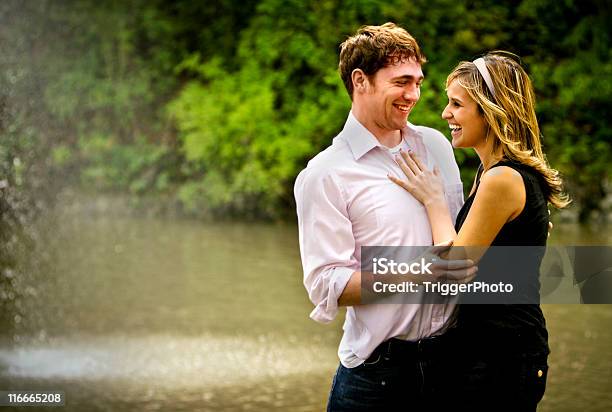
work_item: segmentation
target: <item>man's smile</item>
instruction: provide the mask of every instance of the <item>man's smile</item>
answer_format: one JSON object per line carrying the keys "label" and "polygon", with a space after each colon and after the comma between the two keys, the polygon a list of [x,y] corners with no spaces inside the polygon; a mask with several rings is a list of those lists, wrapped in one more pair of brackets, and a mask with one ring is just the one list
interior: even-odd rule
{"label": "man's smile", "polygon": [[403,113],[408,114],[410,111],[413,105],[399,104],[392,105]]}

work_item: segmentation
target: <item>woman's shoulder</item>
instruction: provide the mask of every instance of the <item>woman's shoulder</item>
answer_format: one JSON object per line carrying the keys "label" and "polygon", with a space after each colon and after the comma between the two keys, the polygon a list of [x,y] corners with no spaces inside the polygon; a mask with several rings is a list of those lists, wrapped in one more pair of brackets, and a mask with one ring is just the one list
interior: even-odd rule
{"label": "woman's shoulder", "polygon": [[511,169],[525,178],[534,178],[536,179],[540,177],[540,172],[539,172],[531,166],[528,165],[515,160],[503,159],[497,163],[491,170],[494,168],[500,168]]}
{"label": "woman's shoulder", "polygon": [[521,213],[525,204],[527,193],[522,175],[517,171],[510,167],[500,165],[492,168],[484,172],[480,180],[477,196],[488,205],[501,212],[506,213],[513,219]]}
{"label": "woman's shoulder", "polygon": [[545,178],[540,171],[529,165],[516,161],[504,159],[495,165],[495,168],[500,168],[511,169],[521,176],[526,190],[530,194],[541,194],[545,196],[545,194],[548,190],[548,186],[545,181]]}
{"label": "woman's shoulder", "polygon": [[489,190],[496,190],[501,202],[510,202],[517,208],[517,212],[509,223],[517,224],[525,219],[542,219],[548,221],[547,201],[544,192],[546,186],[540,173],[529,165],[514,161],[502,161],[488,171],[492,172],[489,177]]}
{"label": "woman's shoulder", "polygon": [[516,192],[524,191],[523,175],[515,168],[507,165],[498,164],[483,173],[480,179],[480,189],[497,192],[502,195],[507,193],[516,194]]}

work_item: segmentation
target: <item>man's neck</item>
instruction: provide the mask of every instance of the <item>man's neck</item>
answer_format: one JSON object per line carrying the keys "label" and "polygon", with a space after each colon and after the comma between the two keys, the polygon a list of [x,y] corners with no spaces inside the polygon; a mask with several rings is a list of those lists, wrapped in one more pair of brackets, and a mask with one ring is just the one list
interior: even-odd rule
{"label": "man's neck", "polygon": [[400,144],[402,140],[401,130],[394,130],[386,129],[377,125],[375,121],[368,120],[367,117],[353,106],[352,111],[353,115],[359,122],[362,125],[378,140],[380,144],[389,148],[392,148]]}

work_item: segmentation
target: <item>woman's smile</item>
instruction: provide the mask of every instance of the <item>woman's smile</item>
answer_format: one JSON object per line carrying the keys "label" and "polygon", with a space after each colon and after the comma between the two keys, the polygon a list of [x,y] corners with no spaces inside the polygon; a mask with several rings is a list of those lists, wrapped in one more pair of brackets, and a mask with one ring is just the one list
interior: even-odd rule
{"label": "woman's smile", "polygon": [[451,136],[456,139],[456,138],[460,137],[462,131],[462,127],[456,124],[450,124],[449,122],[449,127],[451,131]]}

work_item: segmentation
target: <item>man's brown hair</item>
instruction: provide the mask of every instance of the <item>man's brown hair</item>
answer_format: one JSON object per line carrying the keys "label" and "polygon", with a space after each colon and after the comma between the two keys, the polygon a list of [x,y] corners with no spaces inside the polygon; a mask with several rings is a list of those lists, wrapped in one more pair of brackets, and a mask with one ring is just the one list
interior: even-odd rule
{"label": "man's brown hair", "polygon": [[340,47],[339,73],[352,100],[353,95],[352,72],[359,67],[368,77],[372,76],[379,70],[384,67],[414,58],[419,64],[423,64],[427,61],[416,40],[404,29],[393,23],[389,22],[379,26],[362,26],[357,32],[342,43]]}

